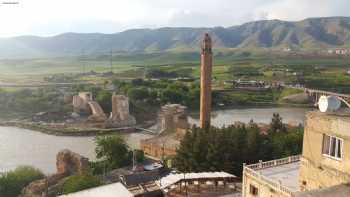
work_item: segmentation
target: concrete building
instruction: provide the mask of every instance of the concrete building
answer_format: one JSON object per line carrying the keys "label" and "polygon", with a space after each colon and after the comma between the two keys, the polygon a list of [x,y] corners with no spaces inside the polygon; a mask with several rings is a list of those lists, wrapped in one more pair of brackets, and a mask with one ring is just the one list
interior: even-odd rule
{"label": "concrete building", "polygon": [[313,197],[320,196],[324,197],[331,196],[350,196],[350,186],[346,184],[350,183],[350,134],[348,130],[350,129],[350,112],[346,110],[331,113],[309,112],[306,116],[306,120],[304,134],[303,151],[301,156],[296,156],[270,161],[249,165],[244,165],[243,173],[242,194],[243,197],[270,196],[277,197],[277,196],[290,197]]}
{"label": "concrete building", "polygon": [[212,50],[212,43],[211,38],[209,34],[205,34],[204,39],[202,42],[201,55],[201,80],[200,78],[201,83],[200,104],[200,127],[203,128],[210,126],[211,103],[212,101],[211,89],[212,71],[212,63],[213,59]]}

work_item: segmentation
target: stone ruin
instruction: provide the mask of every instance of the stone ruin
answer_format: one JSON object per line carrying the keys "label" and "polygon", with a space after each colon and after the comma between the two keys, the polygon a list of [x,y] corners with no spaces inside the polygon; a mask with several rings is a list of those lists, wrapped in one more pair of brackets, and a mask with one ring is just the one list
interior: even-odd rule
{"label": "stone ruin", "polygon": [[119,127],[135,125],[137,120],[130,114],[129,109],[129,100],[127,96],[121,95],[117,95],[113,94],[112,99],[112,111],[109,118],[108,118],[103,110],[97,101],[93,101],[92,93],[88,92],[81,92],[73,97],[73,104],[74,112],[80,114],[89,114],[88,121],[93,122],[104,123],[105,127]]}
{"label": "stone ruin", "polygon": [[131,114],[130,116],[129,107],[129,98],[123,95],[117,95],[113,94],[112,99],[112,111],[109,118],[107,122],[107,125],[111,127],[118,127],[134,125],[136,124],[136,119]]}
{"label": "stone ruin", "polygon": [[188,119],[187,114],[187,107],[184,106],[179,104],[167,104],[169,105],[162,106],[161,110],[159,114],[160,124],[160,130],[161,132],[166,131],[175,131],[179,136],[177,137],[182,137],[186,132],[189,127]]}
{"label": "stone ruin", "polygon": [[107,117],[104,112],[100,105],[95,101],[93,101],[92,94],[91,92],[81,92],[77,95],[73,96],[73,104],[74,112],[75,112],[79,114],[92,114],[88,117],[88,121],[93,122],[103,122],[107,120]]}
{"label": "stone ruin", "polygon": [[45,178],[40,180],[35,181],[31,183],[23,189],[21,196],[26,197],[32,197],[51,196],[55,194],[59,190],[63,183],[65,178],[72,175],[79,174],[83,174],[88,172],[89,166],[89,160],[82,156],[69,150],[62,150],[57,154],[56,159],[56,165],[57,171],[56,173]]}
{"label": "stone ruin", "polygon": [[90,114],[91,112],[91,111],[90,107],[88,103],[91,101],[93,101],[92,94],[91,92],[79,92],[79,94],[73,96],[73,106],[74,112],[79,113],[83,113]]}

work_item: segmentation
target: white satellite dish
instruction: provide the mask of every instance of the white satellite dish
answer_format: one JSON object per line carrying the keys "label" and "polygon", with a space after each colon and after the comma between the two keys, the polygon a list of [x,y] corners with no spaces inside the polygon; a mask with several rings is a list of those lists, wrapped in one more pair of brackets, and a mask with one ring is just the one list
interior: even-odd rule
{"label": "white satellite dish", "polygon": [[341,105],[341,102],[337,97],[333,96],[321,96],[319,99],[318,104],[319,110],[324,113],[325,112],[333,112],[339,109]]}

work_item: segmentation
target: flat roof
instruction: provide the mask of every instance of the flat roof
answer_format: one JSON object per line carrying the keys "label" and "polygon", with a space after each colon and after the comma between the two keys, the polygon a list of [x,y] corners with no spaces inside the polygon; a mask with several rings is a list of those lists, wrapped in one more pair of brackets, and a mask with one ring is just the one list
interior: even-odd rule
{"label": "flat roof", "polygon": [[127,197],[133,197],[133,194],[127,190],[125,186],[123,184],[119,183],[113,183],[115,184],[111,184],[93,188],[85,190],[78,192],[60,196],[61,197],[114,197],[118,196]]}
{"label": "flat roof", "polygon": [[262,169],[258,169],[255,171],[260,172],[261,172],[262,175],[278,183],[280,180],[282,185],[288,188],[292,191],[295,192],[299,191],[299,185],[298,181],[300,165],[300,161],[297,162],[289,163],[288,164],[280,165]]}
{"label": "flat roof", "polygon": [[202,172],[200,173],[186,173],[170,174],[160,179],[157,183],[161,188],[162,189],[166,188],[182,180],[201,179],[208,179],[213,178],[211,179],[218,178],[237,178],[236,176],[225,172]]}

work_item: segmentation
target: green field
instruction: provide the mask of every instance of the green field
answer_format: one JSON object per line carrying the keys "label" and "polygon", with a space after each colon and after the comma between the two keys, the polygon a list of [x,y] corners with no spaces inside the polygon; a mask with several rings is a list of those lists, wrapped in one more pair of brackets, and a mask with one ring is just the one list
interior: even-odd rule
{"label": "green field", "polygon": [[[350,68],[350,58],[321,57],[281,56],[280,54],[270,55],[265,55],[253,52],[239,52],[226,51],[228,52],[216,53],[214,59],[213,76],[216,81],[217,85],[221,86],[224,80],[240,79],[253,80],[276,81],[288,83],[298,83],[299,78],[294,73],[302,73],[303,79],[306,84],[313,88],[317,88],[345,92],[349,92],[350,76],[347,72]],[[29,83],[42,82],[45,77],[57,74],[73,75],[77,74],[94,72],[103,73],[111,71],[110,61],[107,56],[97,56],[86,59],[68,57],[64,58],[44,59],[8,60],[0,60],[0,82],[15,83]],[[198,78],[200,73],[199,53],[180,53],[168,52],[170,53],[148,54],[141,54],[115,55],[113,58],[113,76],[80,75],[76,80],[89,81],[101,81],[101,82],[115,78],[124,79],[143,78],[148,70],[156,69],[171,72],[177,72],[180,76],[184,75]]]}

